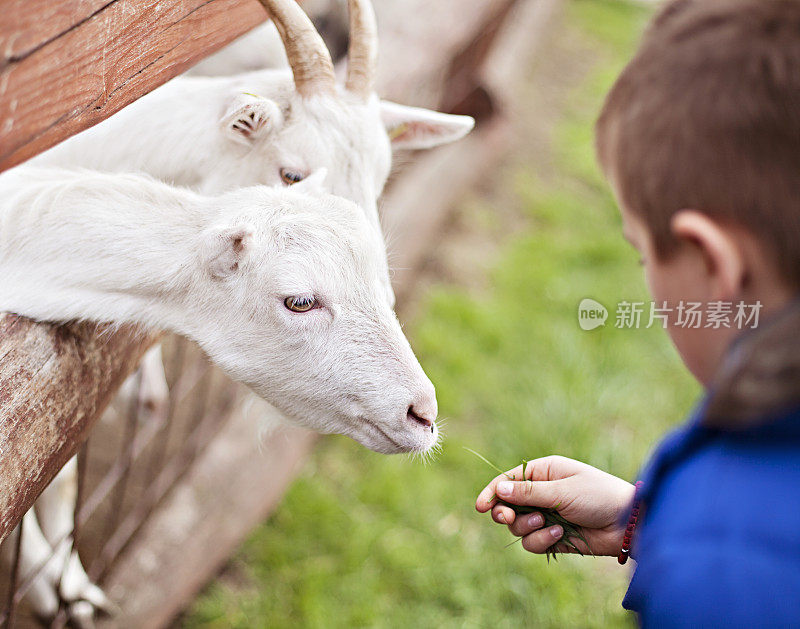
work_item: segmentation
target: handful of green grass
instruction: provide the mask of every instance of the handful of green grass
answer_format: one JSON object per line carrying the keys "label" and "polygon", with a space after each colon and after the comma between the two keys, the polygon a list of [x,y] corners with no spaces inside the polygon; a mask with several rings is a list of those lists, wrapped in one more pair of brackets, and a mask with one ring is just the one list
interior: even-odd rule
{"label": "handful of green grass", "polygon": [[[575,538],[583,542],[588,548],[588,544],[579,526],[571,522],[557,512],[559,505],[552,507],[536,507],[524,505],[517,505],[506,502],[495,495],[491,498],[497,499],[497,503],[512,509],[517,515],[523,515],[538,512],[542,514],[544,521],[544,528],[557,525],[561,526],[563,530],[563,537],[547,549],[545,553],[548,563],[551,557],[557,562],[558,558],[557,545],[562,542],[572,548],[579,554],[583,556],[584,554],[571,538]],[[464,449],[476,456],[496,471],[504,475],[510,480],[517,480],[514,475],[505,472],[476,451],[465,447]],[[518,480],[525,480],[524,475],[527,461],[522,459],[522,477]],[[509,545],[521,540],[520,537]]]}

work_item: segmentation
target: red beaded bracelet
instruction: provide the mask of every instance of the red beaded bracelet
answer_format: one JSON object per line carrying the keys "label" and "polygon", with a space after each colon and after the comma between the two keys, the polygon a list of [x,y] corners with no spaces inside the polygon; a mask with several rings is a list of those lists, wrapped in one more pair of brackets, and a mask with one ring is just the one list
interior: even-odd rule
{"label": "red beaded bracelet", "polygon": [[622,547],[618,556],[618,560],[619,564],[623,565],[627,562],[630,552],[632,536],[636,526],[639,514],[640,504],[640,500],[638,496],[640,489],[643,485],[642,481],[637,481],[635,485],[635,493],[631,512],[624,535],[623,540]]}

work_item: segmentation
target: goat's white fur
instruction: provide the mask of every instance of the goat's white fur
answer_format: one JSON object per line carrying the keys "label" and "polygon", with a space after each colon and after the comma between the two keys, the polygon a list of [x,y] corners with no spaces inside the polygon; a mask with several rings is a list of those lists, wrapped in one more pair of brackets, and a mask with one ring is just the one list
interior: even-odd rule
{"label": "goat's white fur", "polygon": [[[374,94],[366,103],[350,94],[304,98],[295,92],[291,73],[287,68],[212,78],[179,77],[151,93],[109,119],[35,158],[36,163],[121,172],[143,171],[163,181],[185,185],[212,193],[254,184],[283,185],[281,173],[284,169],[303,176],[324,167],[328,173],[329,191],[361,204],[374,228],[379,229],[377,202],[390,170],[391,148],[426,148],[457,139],[470,131],[475,121],[465,116],[452,116],[380,101]],[[152,387],[148,405],[163,404],[164,386]],[[253,31],[275,44],[275,28],[269,23]],[[241,51],[254,39],[250,34],[229,48]],[[388,272],[384,276],[385,291],[391,294]],[[142,381],[152,383],[153,375],[146,375]],[[156,364],[151,352],[146,364]]]}
{"label": "goat's white fur", "polygon": [[[15,312],[44,321],[88,320],[130,323],[170,330],[194,339],[231,377],[245,383],[293,419],[318,431],[346,433],[376,451],[425,450],[435,442],[435,434],[406,418],[409,406],[431,421],[437,413],[434,392],[403,335],[383,285],[385,266],[380,237],[369,229],[361,210],[349,201],[296,189],[248,188],[208,197],[144,177],[30,168],[18,168],[0,176],[0,310]],[[312,294],[322,306],[302,315],[286,310],[284,298]]]}
{"label": "goat's white fur", "polygon": [[40,164],[83,167],[104,171],[145,172],[161,180],[213,193],[256,184],[282,186],[281,170],[286,169],[304,176],[323,167],[328,172],[326,191],[358,203],[364,210],[373,226],[378,227],[377,201],[390,171],[392,147],[409,149],[426,148],[458,139],[470,131],[474,123],[471,117],[450,115],[381,101],[374,95],[366,104],[346,93],[303,98],[295,92],[289,70],[264,70],[230,77],[178,77],[103,122],[57,146],[33,160]]}
{"label": "goat's white fur", "polygon": [[[0,175],[0,311],[12,311],[44,321],[90,320],[129,323],[171,330],[194,339],[229,375],[245,383],[295,421],[318,431],[345,433],[378,452],[423,451],[434,444],[439,434],[407,417],[410,405],[422,418],[436,419],[436,402],[433,387],[416,360],[394,314],[384,284],[385,260],[381,241],[357,206],[343,199],[302,191],[314,185],[316,177],[289,190],[262,187],[236,190],[217,196],[205,196],[139,176],[21,167]],[[60,599],[67,601],[73,622],[89,625],[95,606],[105,605],[104,594],[88,581],[68,536],[73,500],[63,492],[75,487],[67,467],[37,503],[42,529],[31,511],[27,517],[22,553],[23,574],[46,560],[47,568],[33,584],[28,598],[41,616],[52,615]],[[301,314],[288,312],[282,300],[293,295],[315,295],[323,307]]]}

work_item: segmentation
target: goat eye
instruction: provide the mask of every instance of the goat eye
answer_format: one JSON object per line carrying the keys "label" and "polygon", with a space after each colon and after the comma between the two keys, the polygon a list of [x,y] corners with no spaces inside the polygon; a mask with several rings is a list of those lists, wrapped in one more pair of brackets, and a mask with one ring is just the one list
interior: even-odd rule
{"label": "goat eye", "polygon": [[302,173],[285,168],[281,168],[280,173],[281,178],[284,183],[288,185],[292,185],[301,181],[306,177]]}
{"label": "goat eye", "polygon": [[299,297],[289,297],[284,300],[285,307],[291,311],[301,313],[307,312],[319,306],[318,303],[314,297],[310,296],[301,296]]}

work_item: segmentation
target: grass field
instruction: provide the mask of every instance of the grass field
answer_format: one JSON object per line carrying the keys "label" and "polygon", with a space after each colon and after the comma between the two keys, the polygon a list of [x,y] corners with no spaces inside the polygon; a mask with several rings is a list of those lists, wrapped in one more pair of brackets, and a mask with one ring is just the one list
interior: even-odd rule
{"label": "grass field", "polygon": [[[428,281],[406,329],[425,369],[437,386],[441,416],[446,418],[443,453],[429,463],[371,453],[345,438],[326,438],[273,517],[251,536],[219,580],[208,589],[182,623],[187,627],[616,627],[632,623],[620,607],[628,573],[612,559],[565,557],[553,564],[511,545],[509,533],[474,511],[474,497],[494,473],[462,448],[467,445],[506,467],[550,452],[574,457],[631,480],[657,438],[687,411],[698,393],[661,329],[619,330],[612,326],[617,302],[647,299],[636,254],[621,240],[619,216],[593,159],[592,125],[606,90],[632,51],[649,10],[620,0],[571,0],[565,10],[563,41],[579,41],[587,62],[552,126],[549,167],[540,173],[522,151],[509,158],[492,192],[464,203],[458,218],[460,231],[489,233],[491,256],[474,267],[474,282]],[[611,310],[610,324],[590,333],[577,326],[577,303],[592,296]],[[502,202],[514,230],[497,229],[497,204]],[[473,261],[462,259],[461,274]]]}

